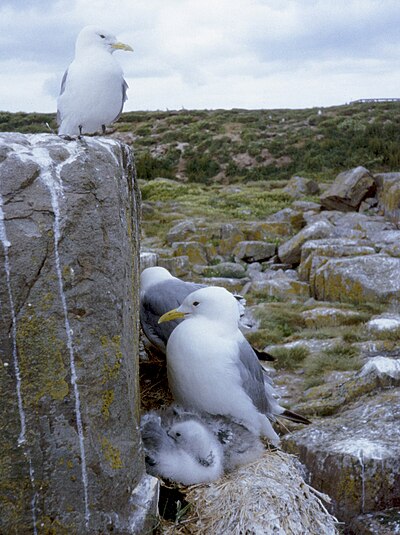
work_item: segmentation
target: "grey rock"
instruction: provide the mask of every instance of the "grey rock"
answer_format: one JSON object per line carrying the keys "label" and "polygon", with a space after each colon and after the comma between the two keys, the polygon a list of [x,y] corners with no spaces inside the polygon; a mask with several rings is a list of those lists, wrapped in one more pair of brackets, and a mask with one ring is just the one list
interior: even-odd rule
{"label": "grey rock", "polygon": [[378,207],[385,216],[395,223],[398,224],[400,220],[400,173],[384,173],[375,175],[374,177],[377,188]]}
{"label": "grey rock", "polygon": [[[104,138],[67,141],[52,135],[0,134],[0,147],[5,157],[0,164],[1,181],[0,254],[0,429],[0,493],[2,497],[1,533],[34,533],[33,518],[39,532],[108,532],[131,533],[133,523],[144,525],[155,512],[157,483],[145,484],[144,461],[138,429],[139,393],[136,387],[138,343],[138,291],[139,249],[139,198],[131,151],[127,146]],[[135,508],[139,504],[135,492],[144,485],[140,501],[142,523]]]}
{"label": "grey rock", "polygon": [[246,269],[242,265],[232,262],[222,262],[216,265],[208,267],[203,274],[207,277],[227,278],[240,279],[246,276]]}
{"label": "grey rock", "polygon": [[390,332],[399,331],[400,335],[400,315],[398,314],[385,313],[378,316],[374,316],[366,325],[367,330],[371,333],[375,333]]}
{"label": "grey rock", "polygon": [[314,297],[324,300],[358,303],[371,302],[387,303],[398,302],[400,295],[400,259],[378,254],[372,254],[363,256],[340,258],[330,258],[315,270],[315,275],[311,283],[311,290]]}
{"label": "grey rock", "polygon": [[355,516],[366,512],[386,509],[397,505],[400,491],[400,480],[398,476],[400,469],[400,428],[398,424],[400,416],[400,388],[392,388],[361,399],[336,416],[318,423],[318,426],[311,427],[283,437],[285,446],[291,453],[298,453],[302,462],[307,466],[311,477],[311,484],[319,490],[330,495],[334,502],[333,512],[340,520],[349,521]]}
{"label": "grey rock", "polygon": [[196,226],[192,220],[186,220],[178,223],[171,228],[167,234],[166,238],[168,243],[170,245],[174,242],[178,242],[184,240],[196,232]]}
{"label": "grey rock", "polygon": [[303,245],[301,253],[301,261],[298,270],[299,275],[302,280],[309,281],[313,286],[316,270],[327,261],[327,257],[332,257],[336,258],[343,257],[349,257],[376,254],[375,248],[370,246],[368,241],[342,238],[329,238],[318,240],[310,240]]}
{"label": "grey rock", "polygon": [[387,509],[382,511],[365,513],[352,519],[348,526],[349,533],[368,535],[392,535],[400,533],[400,511],[398,507]]}
{"label": "grey rock", "polygon": [[357,210],[364,198],[369,197],[373,194],[376,188],[375,182],[373,177],[368,170],[361,166],[339,174],[329,189],[322,194],[320,198],[321,203],[325,208],[329,209],[345,211]]}
{"label": "grey rock", "polygon": [[234,247],[233,254],[236,260],[236,261],[241,260],[247,263],[257,262],[261,262],[270,259],[275,253],[276,247],[275,243],[271,243],[260,241],[241,241]]}
{"label": "grey rock", "polygon": [[309,240],[312,240],[329,237],[334,235],[335,227],[326,221],[317,221],[303,229],[289,240],[278,247],[278,254],[281,261],[288,264],[297,264],[300,262],[302,246]]}
{"label": "grey rock", "polygon": [[173,276],[180,277],[184,276],[190,273],[191,267],[188,255],[183,255],[181,256],[176,256],[172,258],[160,257],[158,265],[167,269]]}
{"label": "grey rock", "polygon": [[321,210],[321,204],[310,201],[298,200],[292,203],[292,208],[303,212],[320,212]]}
{"label": "grey rock", "polygon": [[311,179],[306,178],[298,176],[295,176],[290,179],[288,183],[283,190],[287,194],[292,197],[298,199],[308,195],[315,195],[319,193],[319,188],[318,183]]}
{"label": "grey rock", "polygon": [[149,267],[152,267],[157,266],[158,262],[158,254],[155,252],[147,251],[144,251],[140,252],[140,266],[141,270],[143,270]]}

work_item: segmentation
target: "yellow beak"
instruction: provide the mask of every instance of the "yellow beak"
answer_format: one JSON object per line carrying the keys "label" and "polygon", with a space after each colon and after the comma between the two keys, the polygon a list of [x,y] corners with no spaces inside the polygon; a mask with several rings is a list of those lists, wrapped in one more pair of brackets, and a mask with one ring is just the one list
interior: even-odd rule
{"label": "yellow beak", "polygon": [[120,50],[131,51],[133,51],[133,48],[130,46],[121,42],[117,42],[113,44],[112,43],[112,48]]}
{"label": "yellow beak", "polygon": [[159,318],[158,323],[159,324],[163,322],[169,321],[177,319],[181,319],[185,317],[184,313],[177,310],[178,309],[174,309],[168,312],[167,312]]}

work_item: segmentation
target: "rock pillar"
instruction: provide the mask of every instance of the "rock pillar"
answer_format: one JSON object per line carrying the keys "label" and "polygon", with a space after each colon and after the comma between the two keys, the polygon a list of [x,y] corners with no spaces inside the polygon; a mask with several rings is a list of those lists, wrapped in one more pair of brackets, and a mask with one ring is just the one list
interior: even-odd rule
{"label": "rock pillar", "polygon": [[132,154],[127,146],[105,138],[67,141],[52,135],[0,134],[0,533],[143,533],[150,524],[155,508],[157,485],[144,471],[143,454],[138,430],[139,402],[138,375],[138,335],[139,192],[136,184]]}

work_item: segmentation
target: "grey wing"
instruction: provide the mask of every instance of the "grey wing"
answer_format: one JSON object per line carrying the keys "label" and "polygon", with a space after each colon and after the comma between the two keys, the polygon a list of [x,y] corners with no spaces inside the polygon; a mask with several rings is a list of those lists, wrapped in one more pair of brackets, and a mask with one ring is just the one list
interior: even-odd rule
{"label": "grey wing", "polygon": [[263,369],[256,355],[247,340],[243,339],[239,344],[239,367],[242,384],[243,389],[252,400],[257,409],[265,415],[270,416],[275,413],[276,402],[273,395],[272,382],[269,378],[267,379],[268,387],[266,388]]}
{"label": "grey wing", "polygon": [[158,324],[159,318],[168,311],[181,305],[186,296],[198,289],[204,287],[204,285],[189,283],[175,279],[171,279],[154,285],[145,292],[141,299],[140,308],[140,319],[143,331],[148,339],[157,347],[164,352],[170,335],[175,328],[182,320],[176,320]]}
{"label": "grey wing", "polygon": [[[60,96],[64,93],[68,74],[68,69],[67,69],[64,74],[62,79],[61,84],[59,96]],[[59,110],[57,110],[57,122],[58,126],[60,126],[62,121],[61,115]]]}
{"label": "grey wing", "polygon": [[112,122],[113,122],[117,121],[121,114],[123,109],[124,104],[128,97],[127,96],[127,90],[129,86],[125,80],[126,79],[122,79],[122,94],[121,107],[116,117],[114,118]]}

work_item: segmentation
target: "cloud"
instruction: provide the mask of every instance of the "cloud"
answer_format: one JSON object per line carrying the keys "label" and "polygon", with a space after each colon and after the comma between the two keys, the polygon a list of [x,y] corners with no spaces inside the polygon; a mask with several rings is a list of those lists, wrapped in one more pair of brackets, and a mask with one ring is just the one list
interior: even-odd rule
{"label": "cloud", "polygon": [[129,98],[125,109],[144,109],[192,107],[300,107],[342,102],[351,98],[381,94],[396,96],[400,82],[400,3],[396,0],[266,0],[104,0],[12,0],[3,0],[0,10],[0,74],[0,95],[0,101],[5,110],[54,111],[56,96],[63,72],[73,58],[76,35],[87,23],[104,26],[134,48],[134,54],[116,53],[130,85]]}

